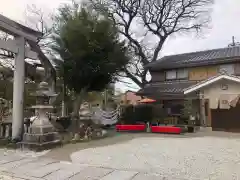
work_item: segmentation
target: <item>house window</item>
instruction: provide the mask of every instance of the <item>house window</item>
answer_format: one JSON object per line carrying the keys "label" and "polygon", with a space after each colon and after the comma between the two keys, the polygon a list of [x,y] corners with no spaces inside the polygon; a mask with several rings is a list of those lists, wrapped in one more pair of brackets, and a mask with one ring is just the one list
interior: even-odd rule
{"label": "house window", "polygon": [[166,80],[173,80],[177,78],[177,74],[176,70],[170,70],[172,71],[167,71],[166,74]]}
{"label": "house window", "polygon": [[223,64],[225,65],[220,65],[219,70],[220,73],[225,73],[231,75],[235,74],[234,73],[234,68],[233,64]]}
{"label": "house window", "polygon": [[187,79],[188,77],[188,71],[185,69],[180,69],[178,70],[177,71],[177,79]]}
{"label": "house window", "polygon": [[185,69],[178,69],[180,70],[175,70],[167,71],[166,74],[166,80],[171,80],[180,79],[184,79],[188,78],[188,71]]}

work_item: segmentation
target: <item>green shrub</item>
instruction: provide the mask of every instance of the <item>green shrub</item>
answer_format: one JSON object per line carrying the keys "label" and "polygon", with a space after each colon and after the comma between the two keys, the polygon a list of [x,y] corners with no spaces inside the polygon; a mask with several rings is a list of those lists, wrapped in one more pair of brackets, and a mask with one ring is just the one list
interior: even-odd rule
{"label": "green shrub", "polygon": [[130,105],[123,107],[123,109],[121,117],[121,122],[123,122],[125,124],[132,124],[145,123],[150,122],[152,121],[154,116],[153,115],[153,105],[143,104],[139,105],[134,106]]}

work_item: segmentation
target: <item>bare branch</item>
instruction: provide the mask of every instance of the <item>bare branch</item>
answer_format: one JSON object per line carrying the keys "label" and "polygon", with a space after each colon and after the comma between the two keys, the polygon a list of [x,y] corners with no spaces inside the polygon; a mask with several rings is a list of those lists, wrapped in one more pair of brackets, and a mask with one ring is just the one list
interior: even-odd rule
{"label": "bare branch", "polygon": [[126,68],[125,72],[128,78],[129,78],[140,87],[141,87],[142,89],[143,85],[139,79],[127,69]]}
{"label": "bare branch", "polygon": [[[90,0],[95,10],[103,13],[109,17],[119,28],[119,33],[129,42],[129,49],[132,54],[132,62],[126,70],[126,75],[134,81],[138,85],[141,87],[145,80],[147,69],[143,70],[143,67],[150,62],[157,60],[164,44],[168,37],[176,33],[186,33],[194,31],[197,32],[207,26],[209,22],[209,8],[213,1],[214,0]],[[157,42],[149,52],[150,47],[145,47],[145,41],[149,40],[146,38],[147,34],[151,34]],[[139,27],[138,31],[143,32],[142,38],[137,38],[133,28]],[[138,26],[142,24],[142,27]]]}

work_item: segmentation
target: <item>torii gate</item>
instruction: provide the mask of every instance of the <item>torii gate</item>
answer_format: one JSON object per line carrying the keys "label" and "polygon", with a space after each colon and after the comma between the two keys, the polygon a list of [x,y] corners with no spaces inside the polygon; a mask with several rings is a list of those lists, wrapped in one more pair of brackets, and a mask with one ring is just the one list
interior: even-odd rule
{"label": "torii gate", "polygon": [[[17,140],[21,139],[21,135],[23,126],[23,97],[24,93],[25,75],[25,58],[36,60],[40,59],[45,69],[45,72],[49,72],[50,68],[52,72],[52,66],[48,59],[42,52],[40,48],[37,43],[38,41],[43,35],[42,33],[22,25],[0,14],[0,30],[5,32],[14,36],[14,40],[9,40],[5,41],[0,39],[0,49],[1,49],[15,53],[14,77],[13,92],[13,111],[12,118],[13,116],[12,125],[12,139]],[[26,47],[26,41],[30,47]]]}

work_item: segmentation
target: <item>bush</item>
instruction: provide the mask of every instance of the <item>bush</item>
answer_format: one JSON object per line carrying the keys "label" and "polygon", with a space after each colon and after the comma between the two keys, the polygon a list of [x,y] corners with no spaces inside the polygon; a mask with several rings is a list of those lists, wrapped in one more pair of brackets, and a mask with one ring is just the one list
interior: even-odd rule
{"label": "bush", "polygon": [[135,121],[144,122],[144,123],[151,122],[153,119],[153,105],[143,104],[141,105],[135,106],[135,110],[134,115]]}
{"label": "bush", "polygon": [[153,105],[144,104],[135,106],[130,105],[123,107],[123,109],[121,117],[121,122],[123,122],[125,124],[133,124],[144,123],[151,122],[153,119]]}
{"label": "bush", "polygon": [[122,109],[121,117],[120,119],[121,123],[128,124],[134,124],[134,119],[133,114],[134,110],[132,109],[135,108],[131,105],[126,105],[128,106],[123,106]]}

